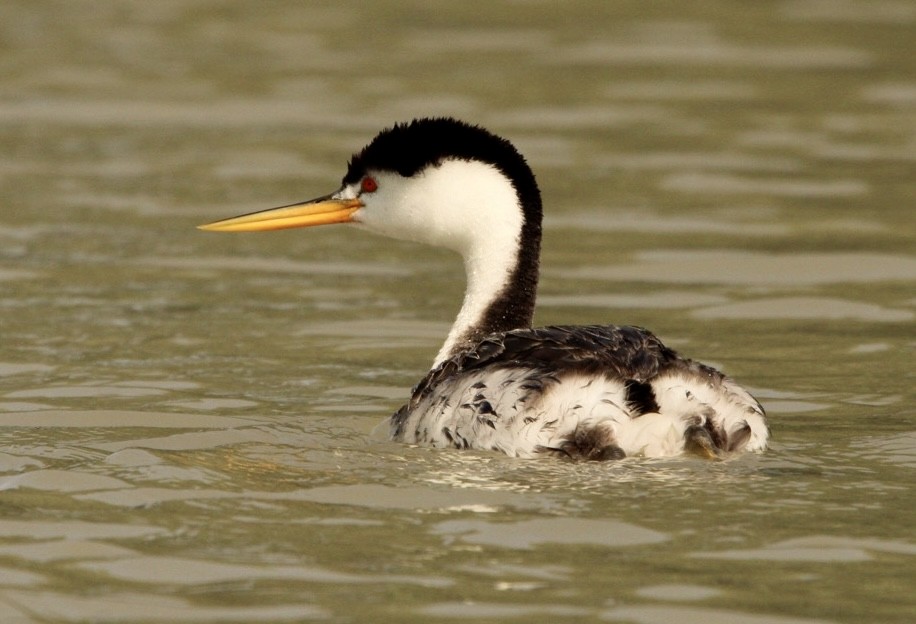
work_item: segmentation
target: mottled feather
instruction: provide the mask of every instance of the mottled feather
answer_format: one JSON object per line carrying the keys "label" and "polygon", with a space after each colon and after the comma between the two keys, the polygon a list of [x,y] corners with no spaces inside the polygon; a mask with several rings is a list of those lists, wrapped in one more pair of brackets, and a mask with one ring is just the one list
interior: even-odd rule
{"label": "mottled feather", "polygon": [[391,432],[393,439],[436,446],[497,450],[520,457],[551,453],[575,459],[613,460],[628,455],[672,455],[688,450],[705,456],[740,450],[761,450],[766,445],[767,429],[762,409],[755,399],[714,368],[680,357],[645,328],[610,326],[558,326],[517,330],[489,335],[472,348],[445,361],[433,370],[414,388],[410,401],[391,417]]}

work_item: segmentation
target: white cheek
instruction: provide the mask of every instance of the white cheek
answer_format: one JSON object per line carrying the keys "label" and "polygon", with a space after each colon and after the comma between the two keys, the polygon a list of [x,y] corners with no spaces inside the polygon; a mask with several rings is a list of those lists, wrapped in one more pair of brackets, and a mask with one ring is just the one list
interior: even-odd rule
{"label": "white cheek", "polygon": [[458,250],[464,247],[468,224],[459,218],[461,207],[458,203],[462,193],[455,185],[455,180],[441,174],[438,168],[426,172],[416,179],[416,183],[407,189],[402,199],[402,208],[405,216],[411,223],[420,226],[423,231],[410,230],[413,236],[430,244]]}
{"label": "white cheek", "polygon": [[442,228],[441,217],[435,209],[435,198],[430,195],[437,189],[429,187],[422,173],[409,180],[395,174],[376,174],[379,185],[378,190],[372,193],[362,193],[361,198],[365,206],[354,214],[354,221],[361,226],[376,233],[404,240],[408,240],[437,245],[444,244],[439,240]]}
{"label": "white cheek", "polygon": [[366,206],[354,214],[354,220],[365,228],[387,236],[439,246],[457,251],[466,257],[485,253],[488,247],[495,246],[501,249],[513,241],[521,227],[521,213],[515,192],[503,175],[490,165],[460,160],[450,160],[408,178],[389,173],[375,174],[380,186],[376,192],[360,195]]}
{"label": "white cheek", "polygon": [[380,234],[402,239],[417,240],[415,231],[422,225],[423,216],[419,208],[408,204],[404,195],[403,184],[380,182],[380,188],[372,194],[365,193],[360,196],[365,206],[354,214],[354,221],[365,228]]}

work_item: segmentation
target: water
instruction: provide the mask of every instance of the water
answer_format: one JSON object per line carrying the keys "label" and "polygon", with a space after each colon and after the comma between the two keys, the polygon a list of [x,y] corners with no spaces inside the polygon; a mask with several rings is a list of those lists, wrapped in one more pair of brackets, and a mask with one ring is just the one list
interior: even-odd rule
{"label": "water", "polygon": [[[0,16],[0,621],[74,621],[580,621],[746,623],[909,622],[916,616],[913,480],[916,457],[913,399],[916,155],[915,9],[911,3],[800,0],[780,3],[407,3],[4,2]],[[538,173],[547,208],[539,323],[640,323],[692,356],[720,365],[754,390],[772,415],[773,450],[716,464],[690,459],[583,465],[411,448],[383,441],[373,432],[429,365],[459,304],[462,286],[457,257],[340,228],[236,236],[199,233],[194,224],[333,191],[350,153],[391,121],[429,114],[453,114],[482,124],[514,140]]]}

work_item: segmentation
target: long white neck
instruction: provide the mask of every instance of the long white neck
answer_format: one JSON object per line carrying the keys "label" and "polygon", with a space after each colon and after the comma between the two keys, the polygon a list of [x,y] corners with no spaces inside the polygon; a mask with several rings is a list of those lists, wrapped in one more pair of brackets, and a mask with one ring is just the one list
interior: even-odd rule
{"label": "long white neck", "polygon": [[466,277],[466,290],[461,308],[442,347],[436,357],[433,366],[437,366],[454,354],[461,351],[483,335],[490,332],[484,327],[486,314],[500,299],[506,297],[517,261],[519,244],[518,235],[516,230],[511,232],[501,231],[491,231],[487,238],[493,239],[480,245],[464,258]]}

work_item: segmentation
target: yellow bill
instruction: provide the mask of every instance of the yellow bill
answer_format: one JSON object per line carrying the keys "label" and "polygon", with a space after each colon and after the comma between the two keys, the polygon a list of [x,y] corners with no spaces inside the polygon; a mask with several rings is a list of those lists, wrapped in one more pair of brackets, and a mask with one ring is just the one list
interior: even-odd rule
{"label": "yellow bill", "polygon": [[353,220],[351,215],[364,205],[359,199],[336,199],[328,196],[300,203],[251,213],[198,226],[198,229],[209,231],[238,232],[266,231],[349,222]]}

